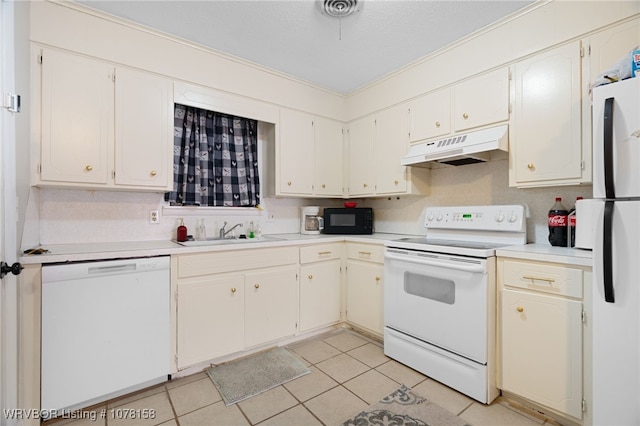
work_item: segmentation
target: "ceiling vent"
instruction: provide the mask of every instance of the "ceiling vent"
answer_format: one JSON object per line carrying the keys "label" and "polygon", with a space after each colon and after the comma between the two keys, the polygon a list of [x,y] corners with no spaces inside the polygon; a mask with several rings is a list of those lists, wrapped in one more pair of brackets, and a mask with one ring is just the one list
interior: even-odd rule
{"label": "ceiling vent", "polygon": [[324,13],[330,16],[340,18],[348,16],[358,11],[358,0],[323,0],[322,3],[322,9]]}

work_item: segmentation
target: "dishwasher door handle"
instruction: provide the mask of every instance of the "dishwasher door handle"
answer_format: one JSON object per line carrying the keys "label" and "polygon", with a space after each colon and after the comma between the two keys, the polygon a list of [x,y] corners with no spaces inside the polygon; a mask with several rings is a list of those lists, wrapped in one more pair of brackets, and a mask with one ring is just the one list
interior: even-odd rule
{"label": "dishwasher door handle", "polygon": [[136,263],[127,263],[129,264],[115,265],[111,266],[89,267],[88,270],[88,274],[92,275],[99,274],[106,274],[118,272],[123,272],[136,271]]}

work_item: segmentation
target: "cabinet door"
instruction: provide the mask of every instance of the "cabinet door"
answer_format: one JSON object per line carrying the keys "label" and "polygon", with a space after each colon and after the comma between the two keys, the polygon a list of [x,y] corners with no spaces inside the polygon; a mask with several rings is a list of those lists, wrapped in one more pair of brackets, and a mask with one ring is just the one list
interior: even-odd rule
{"label": "cabinet door", "polygon": [[456,85],[452,88],[453,110],[453,123],[454,131],[459,131],[509,120],[509,68],[503,68],[469,80]]}
{"label": "cabinet door", "polygon": [[177,352],[179,369],[235,352],[244,349],[244,276],[232,276],[220,277],[206,276],[201,278],[185,281],[178,283],[177,317]]}
{"label": "cabinet door", "polygon": [[343,160],[344,156],[343,135],[343,126],[341,122],[319,118],[314,119],[315,139],[315,180],[314,191],[316,195],[331,196],[343,196]]}
{"label": "cabinet door", "polygon": [[407,104],[408,116],[409,123],[408,124],[409,142],[415,142],[444,135],[448,135],[451,131],[451,94],[450,89],[443,89],[420,97],[412,101]]}
{"label": "cabinet door", "polygon": [[350,261],[347,265],[346,281],[347,285],[346,315],[349,322],[379,334],[383,334],[383,283],[382,279],[383,275],[383,266],[375,263],[354,262]]}
{"label": "cabinet door", "polygon": [[171,190],[173,177],[173,114],[172,85],[171,81],[153,74],[121,68],[116,68],[115,108],[115,184],[120,185],[155,188],[163,190]]}
{"label": "cabinet door", "polygon": [[407,189],[406,173],[405,166],[401,166],[401,158],[406,152],[406,147],[408,146],[406,132],[406,117],[403,107],[396,107],[378,114],[375,123],[375,160],[374,164],[376,185],[375,192],[378,194],[389,194],[406,193]]}
{"label": "cabinet door", "polygon": [[375,187],[373,162],[374,162],[374,118],[369,116],[350,123],[348,133],[349,138],[348,143],[348,168],[349,172],[348,195],[369,195],[373,194]]}
{"label": "cabinet door", "polygon": [[111,151],[113,134],[113,67],[105,63],[76,55],[45,49],[43,53],[42,65],[41,146],[41,163],[40,180],[47,182],[59,182],[97,184],[106,185],[110,180]]}
{"label": "cabinet door", "polygon": [[341,317],[341,259],[332,261],[322,262],[301,266],[300,271],[301,278],[300,283],[300,331],[305,331],[339,322]]}
{"label": "cabinet door", "polygon": [[277,167],[279,178],[279,193],[285,194],[312,195],[315,175],[314,168],[314,138],[313,119],[310,115],[293,110],[281,109],[280,122],[280,135]]}
{"label": "cabinet door", "polygon": [[582,418],[582,303],[577,301],[504,289],[501,293],[501,312],[502,334],[501,341],[503,389],[517,394],[577,418]]}
{"label": "cabinet door", "polygon": [[283,267],[260,272],[250,273],[245,276],[245,346],[250,347],[285,337],[294,335],[296,331],[296,324],[298,300],[297,289],[297,267]]}
{"label": "cabinet door", "polygon": [[579,183],[582,177],[583,156],[581,134],[581,97],[580,42],[574,42],[515,64],[515,100],[514,117],[511,147],[511,167],[515,175],[515,182],[511,182],[513,186],[541,186],[556,183]]}

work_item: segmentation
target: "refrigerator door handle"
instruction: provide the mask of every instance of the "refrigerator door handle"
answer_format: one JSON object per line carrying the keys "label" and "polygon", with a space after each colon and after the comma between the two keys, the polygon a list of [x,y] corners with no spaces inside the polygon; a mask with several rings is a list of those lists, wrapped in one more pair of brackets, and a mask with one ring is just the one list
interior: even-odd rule
{"label": "refrigerator door handle", "polygon": [[605,301],[611,303],[615,303],[613,280],[613,258],[612,254],[613,242],[612,230],[614,207],[614,201],[605,201],[604,211],[603,230],[603,282]]}
{"label": "refrigerator door handle", "polygon": [[604,135],[603,145],[604,149],[604,176],[605,194],[607,199],[615,199],[614,174],[614,156],[613,133],[614,98],[613,97],[605,99],[604,112],[603,117],[604,121],[603,125]]}

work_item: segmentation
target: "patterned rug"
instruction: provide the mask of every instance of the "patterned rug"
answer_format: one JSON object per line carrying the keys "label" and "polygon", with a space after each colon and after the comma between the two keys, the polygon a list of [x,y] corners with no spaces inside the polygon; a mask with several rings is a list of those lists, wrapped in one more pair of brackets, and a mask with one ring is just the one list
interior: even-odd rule
{"label": "patterned rug", "polygon": [[403,384],[400,388],[352,418],[343,423],[343,426],[378,426],[383,425],[406,426],[471,426],[466,421],[458,417],[439,406],[417,395]]}
{"label": "patterned rug", "polygon": [[299,357],[282,347],[277,348],[209,368],[207,373],[220,393],[227,406],[234,404],[254,396],[311,372]]}

